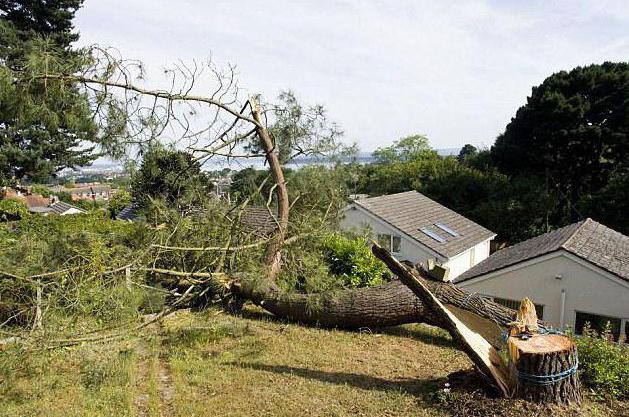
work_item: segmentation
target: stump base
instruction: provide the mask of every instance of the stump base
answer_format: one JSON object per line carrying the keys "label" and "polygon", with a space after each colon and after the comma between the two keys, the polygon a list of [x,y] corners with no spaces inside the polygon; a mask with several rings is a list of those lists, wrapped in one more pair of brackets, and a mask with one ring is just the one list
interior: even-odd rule
{"label": "stump base", "polygon": [[514,335],[508,338],[509,355],[511,360],[510,371],[516,387],[516,397],[539,403],[552,403],[564,405],[580,404],[582,397],[577,373],[578,361],[576,347],[572,340],[566,336],[558,334],[533,334],[527,340]]}

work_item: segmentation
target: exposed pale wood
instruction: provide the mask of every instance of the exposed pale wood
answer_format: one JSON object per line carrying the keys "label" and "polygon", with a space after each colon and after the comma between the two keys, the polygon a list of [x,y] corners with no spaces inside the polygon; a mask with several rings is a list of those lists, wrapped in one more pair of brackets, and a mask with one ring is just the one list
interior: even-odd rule
{"label": "exposed pale wood", "polygon": [[289,218],[290,202],[284,174],[278,154],[275,149],[275,145],[269,132],[262,121],[261,111],[256,99],[252,97],[249,100],[253,119],[256,125],[256,131],[257,135],[260,140],[260,144],[266,155],[267,161],[276,186],[275,190],[277,198],[277,217],[278,227],[274,235],[267,246],[265,256],[265,262],[268,269],[268,278],[273,280],[280,271],[281,263],[281,249],[283,245],[288,228]]}
{"label": "exposed pale wood", "polygon": [[532,301],[528,298],[524,298],[521,302],[516,318],[515,322],[511,325],[511,335],[524,332],[537,332],[539,328],[538,323],[535,306]]}
{"label": "exposed pale wood", "polygon": [[509,378],[509,370],[496,349],[480,335],[469,328],[451,312],[442,303],[428,288],[423,282],[418,279],[402,264],[374,242],[372,249],[378,258],[385,260],[387,265],[400,279],[406,285],[428,306],[444,329],[446,329],[462,349],[485,376],[496,385],[505,397],[512,397],[512,388]]}

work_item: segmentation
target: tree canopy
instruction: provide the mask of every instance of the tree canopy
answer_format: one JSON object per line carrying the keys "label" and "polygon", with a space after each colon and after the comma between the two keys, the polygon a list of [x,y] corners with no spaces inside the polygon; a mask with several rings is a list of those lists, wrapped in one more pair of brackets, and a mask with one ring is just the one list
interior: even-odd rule
{"label": "tree canopy", "polygon": [[73,32],[72,17],[83,1],[70,1],[37,1],[28,3],[9,1],[0,2],[0,110],[0,183],[7,183],[14,180],[27,179],[32,181],[44,180],[64,168],[89,164],[96,156],[92,144],[96,141],[98,130],[86,95],[72,85],[38,78],[37,74],[57,73],[72,74],[88,63],[81,53],[70,48],[70,44],[79,37]]}
{"label": "tree canopy", "polygon": [[406,136],[395,142],[391,146],[378,148],[373,153],[373,155],[379,163],[407,162],[429,158],[438,156],[436,152],[430,148],[429,142],[427,136],[416,134],[414,135]]}
{"label": "tree canopy", "polygon": [[604,187],[616,168],[629,162],[629,63],[607,63],[576,68],[568,72],[562,71],[550,76],[540,85],[534,88],[526,104],[519,109],[503,134],[499,136],[491,150],[492,159],[500,170],[509,175],[523,175],[538,178],[540,182],[547,181],[567,198],[569,204],[575,204],[578,199]]}
{"label": "tree canopy", "polygon": [[201,170],[201,166],[192,155],[184,151],[172,149],[166,149],[158,145],[153,145],[144,156],[141,167],[134,175],[131,181],[131,187],[133,199],[140,209],[150,209],[156,201],[164,202],[168,207],[184,211],[200,206],[209,199],[209,192],[211,188],[211,184],[207,176]]}

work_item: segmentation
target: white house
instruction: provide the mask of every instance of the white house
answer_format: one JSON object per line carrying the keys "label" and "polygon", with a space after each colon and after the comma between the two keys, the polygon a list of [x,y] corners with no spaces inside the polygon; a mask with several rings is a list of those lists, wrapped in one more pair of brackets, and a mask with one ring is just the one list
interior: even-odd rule
{"label": "white house", "polygon": [[590,322],[593,328],[600,330],[605,323],[609,322],[616,337],[629,338],[629,238],[609,228],[590,219],[582,221],[528,240],[499,251],[455,279],[456,285],[468,291],[489,297],[502,304],[516,308],[522,298],[528,297],[536,304],[539,316],[554,326],[562,329],[569,326],[579,334],[586,322]]}
{"label": "white house", "polygon": [[340,227],[349,231],[361,231],[369,228],[380,243],[399,259],[403,261],[426,264],[430,260],[449,269],[448,280],[453,279],[489,256],[490,242],[495,236],[493,232],[415,191],[355,200],[344,209]]}
{"label": "white house", "polygon": [[67,215],[85,213],[85,210],[76,207],[64,202],[60,201],[56,201],[52,203],[44,206],[39,206],[29,207],[29,211],[33,213],[37,213],[46,216],[51,214],[56,215]]}

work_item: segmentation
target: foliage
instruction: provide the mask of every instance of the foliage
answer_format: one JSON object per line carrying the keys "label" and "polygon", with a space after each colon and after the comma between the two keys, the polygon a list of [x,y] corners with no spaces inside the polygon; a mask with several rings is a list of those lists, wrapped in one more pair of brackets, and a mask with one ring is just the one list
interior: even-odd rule
{"label": "foliage", "polygon": [[435,158],[438,154],[430,148],[429,142],[427,137],[422,135],[411,135],[394,142],[391,146],[379,148],[372,153],[378,163],[387,164],[398,162],[408,162]]}
{"label": "foliage", "polygon": [[35,184],[31,186],[31,193],[35,194],[39,194],[44,197],[48,198],[52,195],[52,191],[46,186],[37,184]]}
{"label": "foliage", "polygon": [[107,207],[111,217],[115,218],[118,213],[124,208],[131,203],[131,194],[125,190],[121,189],[114,193],[109,200]]}
{"label": "foliage", "polygon": [[364,238],[360,237],[352,238],[348,238],[338,234],[330,234],[324,238],[323,245],[323,250],[324,258],[328,265],[331,273],[341,278],[345,287],[353,288],[371,286],[382,284],[385,278],[386,268],[372,253],[369,246]]}
{"label": "foliage", "polygon": [[86,165],[95,158],[94,147],[84,145],[97,142],[97,130],[86,95],[73,86],[57,81],[38,78],[41,74],[60,73],[65,74],[74,73],[84,67],[87,61],[81,53],[69,49],[69,44],[79,36],[71,31],[73,14],[80,5],[80,1],[56,3],[37,1],[26,5],[21,2],[3,2],[0,22],[0,116],[0,183],[8,183],[17,179],[46,180],[62,168]]}
{"label": "foliage", "polygon": [[458,155],[459,162],[460,161],[462,161],[468,158],[473,157],[478,154],[478,149],[474,146],[470,144],[465,144],[461,149]]}
{"label": "foliage", "polygon": [[59,1],[37,0],[28,2],[11,0],[5,0],[0,3],[0,9],[3,19],[14,24],[17,29],[17,37],[23,41],[27,41],[37,35],[47,36],[59,47],[66,49],[80,37],[74,30],[72,21],[77,10],[81,7],[84,0],[69,0]]}
{"label": "foliage", "polygon": [[629,113],[626,108],[629,95],[629,63],[607,63],[576,68],[568,72],[562,71],[548,77],[541,85],[534,87],[526,105],[522,106],[508,125],[504,133],[498,137],[491,151],[492,160],[500,170],[511,177],[522,176],[536,178],[542,189],[551,187],[559,192],[567,209],[563,214],[562,222],[569,222],[578,217],[578,213],[569,209],[582,199],[596,193],[607,185],[618,167],[629,163]]}
{"label": "foliage", "polygon": [[71,201],[68,203],[74,205],[77,207],[87,211],[99,210],[104,208],[108,204],[104,201],[100,200],[94,200],[90,198],[88,199],[80,199],[75,201]]}
{"label": "foliage", "polygon": [[27,217],[29,213],[28,208],[24,202],[18,200],[12,199],[4,199],[0,201],[0,222],[7,221],[19,220]]}
{"label": "foliage", "polygon": [[134,201],[140,209],[145,210],[151,208],[155,201],[163,201],[167,208],[175,208],[182,212],[189,211],[204,204],[208,201],[212,184],[205,174],[201,172],[201,165],[190,153],[173,149],[166,149],[159,145],[153,145],[143,157],[142,165],[131,180],[131,192]]}
{"label": "foliage", "polygon": [[625,400],[629,398],[629,348],[620,344],[610,343],[611,338],[609,322],[607,328],[599,335],[587,325],[584,329],[582,337],[575,337],[579,356],[580,377],[583,383],[593,390],[597,396],[607,399]]}
{"label": "foliage", "polygon": [[[320,105],[305,106],[299,101],[294,92],[289,90],[280,92],[276,103],[269,104],[270,110],[269,114],[272,118],[269,123],[268,130],[272,137],[281,163],[286,163],[300,156],[313,156],[328,155],[345,150],[339,140],[343,133],[336,124],[328,120],[325,108]],[[263,152],[256,139],[247,146],[248,150],[257,153]]]}

